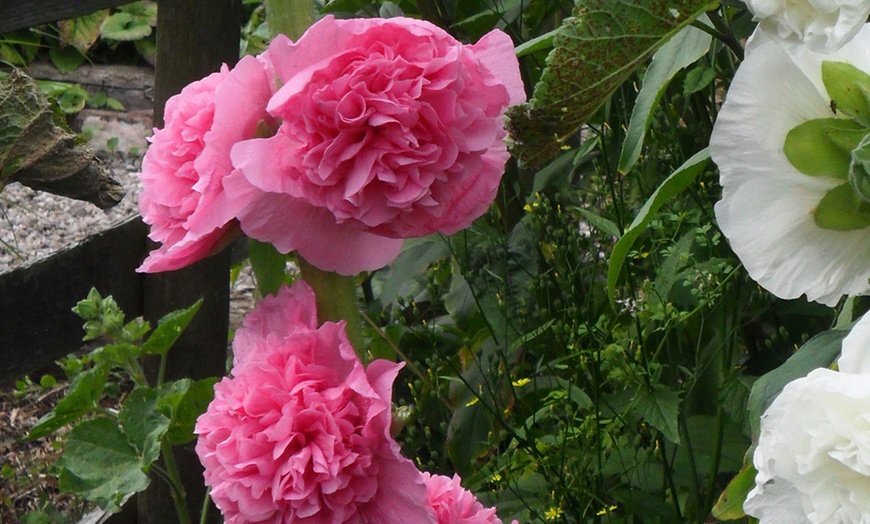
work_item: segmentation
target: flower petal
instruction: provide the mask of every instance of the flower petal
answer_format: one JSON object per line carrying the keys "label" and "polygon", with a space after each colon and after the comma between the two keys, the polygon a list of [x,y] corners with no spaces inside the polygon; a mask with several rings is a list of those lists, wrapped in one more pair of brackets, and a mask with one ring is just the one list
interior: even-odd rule
{"label": "flower petal", "polygon": [[371,271],[384,267],[395,259],[401,250],[402,240],[384,237],[365,232],[350,223],[336,223],[334,216],[324,209],[314,207],[302,200],[285,194],[262,192],[251,186],[238,170],[224,181],[228,192],[236,195],[238,200],[235,205],[247,205],[236,211],[242,229],[248,237],[273,244],[278,251],[285,253],[296,251],[308,262],[323,270],[336,272],[345,275],[355,275],[363,271]]}
{"label": "flower petal", "polygon": [[843,294],[863,294],[869,292],[870,229],[843,231],[824,230],[815,225],[812,212],[826,192],[842,182],[832,178],[806,176],[793,167],[783,152],[786,134],[795,126],[810,119],[831,117],[832,113],[821,79],[821,60],[826,59],[847,61],[864,70],[870,71],[870,58],[866,49],[870,42],[870,30],[865,30],[835,55],[821,56],[791,44],[777,42],[757,30],[747,47],[746,58],[736,74],[711,136],[710,152],[720,171],[723,194],[715,209],[720,227],[752,278],[780,298],[795,298],[805,293],[808,299],[834,305]]}

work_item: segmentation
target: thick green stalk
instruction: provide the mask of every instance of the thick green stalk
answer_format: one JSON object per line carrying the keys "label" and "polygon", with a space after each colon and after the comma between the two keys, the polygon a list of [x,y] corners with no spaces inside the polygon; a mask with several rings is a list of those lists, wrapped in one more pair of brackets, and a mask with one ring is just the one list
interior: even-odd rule
{"label": "thick green stalk", "polygon": [[265,0],[267,21],[270,32],[273,37],[279,34],[283,34],[294,40],[298,39],[313,22],[315,9],[313,0]]}
{"label": "thick green stalk", "polygon": [[363,363],[368,361],[364,348],[362,332],[362,320],[358,305],[356,290],[355,278],[321,270],[307,262],[302,257],[298,257],[299,265],[302,277],[314,290],[316,297],[318,323],[345,320],[347,324],[347,336]]}

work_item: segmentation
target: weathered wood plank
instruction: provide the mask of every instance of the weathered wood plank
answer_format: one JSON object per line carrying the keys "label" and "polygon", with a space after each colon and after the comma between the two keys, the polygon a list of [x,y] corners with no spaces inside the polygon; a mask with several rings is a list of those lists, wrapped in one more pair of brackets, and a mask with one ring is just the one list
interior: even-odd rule
{"label": "weathered wood plank", "polygon": [[[195,379],[224,374],[226,363],[226,347],[229,324],[229,285],[230,251],[225,251],[183,270],[147,276],[145,282],[144,310],[146,318],[153,319],[169,311],[188,306],[201,295],[205,300],[197,316],[169,354],[166,374],[169,379],[188,377]],[[162,0],[158,11],[157,62],[154,91],[155,101],[154,125],[163,126],[163,110],[166,100],[191,82],[218,70],[222,63],[232,64],[238,59],[240,30],[242,21],[242,3],[237,0]],[[164,483],[155,481],[138,498],[138,524],[169,524],[178,522],[169,491]],[[191,444],[174,448],[175,459],[183,478],[190,513],[196,522],[205,493],[201,466]],[[219,514],[213,507],[207,523],[222,522]]]}
{"label": "weathered wood plank", "polygon": [[56,360],[82,347],[82,320],[70,310],[80,300],[85,298],[91,287],[96,287],[104,296],[112,294],[129,319],[142,314],[142,276],[134,272],[143,258],[147,228],[137,216],[114,228],[90,237],[81,243],[30,265],[0,274],[0,383],[11,381],[51,364]]}
{"label": "weathered wood plank", "polygon": [[33,27],[41,24],[79,17],[103,9],[131,3],[131,0],[0,0],[0,33]]}
{"label": "weathered wood plank", "polygon": [[137,111],[142,110],[153,111],[154,103],[153,97],[154,71],[150,66],[109,65],[99,65],[84,64],[70,72],[65,73],[58,71],[51,63],[33,62],[24,70],[27,74],[36,79],[75,83],[92,93],[105,92],[107,96],[114,98],[121,102],[127,111]]}

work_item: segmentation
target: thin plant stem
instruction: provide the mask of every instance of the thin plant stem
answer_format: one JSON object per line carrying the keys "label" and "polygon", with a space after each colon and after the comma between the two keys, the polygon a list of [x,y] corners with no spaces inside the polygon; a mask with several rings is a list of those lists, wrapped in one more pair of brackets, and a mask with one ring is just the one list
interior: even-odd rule
{"label": "thin plant stem", "polygon": [[202,506],[201,508],[199,524],[205,524],[207,520],[207,517],[210,506],[210,487],[207,487]]}
{"label": "thin plant stem", "polygon": [[656,447],[661,460],[663,473],[668,487],[668,491],[670,491],[677,519],[675,520],[679,522],[684,521],[680,505],[679,496],[671,469],[671,465],[668,461],[666,454],[665,440],[659,436],[656,440]]}
{"label": "thin plant stem", "polygon": [[165,439],[161,442],[161,451],[165,468],[165,472],[168,479],[180,524],[193,524],[187,508],[186,500],[186,496],[180,476],[171,447]]}
{"label": "thin plant stem", "polygon": [[164,381],[166,364],[167,364],[167,354],[163,353],[160,357],[160,361],[159,365],[157,381],[157,388],[163,385]]}

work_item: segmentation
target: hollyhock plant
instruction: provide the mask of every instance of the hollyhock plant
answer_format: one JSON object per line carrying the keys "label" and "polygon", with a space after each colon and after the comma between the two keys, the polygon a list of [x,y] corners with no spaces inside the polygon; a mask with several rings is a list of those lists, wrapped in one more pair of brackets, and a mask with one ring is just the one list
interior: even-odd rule
{"label": "hollyhock plant", "polygon": [[347,275],[380,268],[394,259],[401,249],[401,241],[363,232],[349,225],[337,224],[331,216],[299,199],[277,194],[267,194],[246,183],[234,183],[230,151],[235,144],[269,131],[278,124],[266,111],[266,106],[276,87],[271,57],[291,46],[290,40],[279,34],[261,56],[244,58],[231,70],[225,66],[218,72],[191,84],[167,102],[164,129],[156,130],[143,161],[142,173],[143,191],[140,197],[140,210],[145,222],[151,225],[150,239],[163,243],[160,248],[152,252],[139,269],[142,273],[174,270],[189,265],[220,249],[227,240],[239,235],[239,220],[251,236],[269,241],[272,237],[256,234],[264,227],[284,231],[276,246],[281,249],[287,241],[295,249],[312,262],[327,270],[343,270]]}
{"label": "hollyhock plant", "polygon": [[759,21],[762,29],[780,38],[804,43],[816,52],[831,52],[838,49],[856,35],[865,23],[870,13],[870,1],[866,0],[747,0],[746,5],[754,15],[754,19]]}
{"label": "hollyhock plant", "polygon": [[853,159],[861,157],[860,141],[869,132],[865,109],[854,105],[864,103],[849,98],[848,91],[860,91],[870,78],[865,72],[870,71],[870,29],[865,27],[853,40],[833,54],[821,55],[799,45],[771,38],[762,31],[756,31],[747,46],[745,60],[738,69],[718,117],[710,141],[710,153],[721,173],[722,199],[714,206],[719,225],[752,278],[780,298],[796,298],[805,293],[808,299],[833,306],[843,295],[866,294],[870,289],[870,264],[870,222],[866,198],[854,189]]}
{"label": "hollyhock plant", "polygon": [[427,502],[432,508],[437,518],[437,524],[503,524],[497,516],[495,508],[485,508],[472,493],[461,486],[458,474],[451,477],[440,475],[434,475],[424,472],[422,474],[427,488]]}
{"label": "hollyhock plant", "polygon": [[270,119],[264,108],[273,91],[274,80],[267,72],[268,63],[254,57],[245,57],[231,70],[225,66],[219,71],[189,85],[166,102],[164,128],[155,131],[143,160],[141,178],[143,184],[138,206],[144,221],[151,225],[150,238],[163,244],[150,254],[138,270],[144,272],[155,272],[173,270],[189,265],[218,250],[228,237],[238,234],[238,227],[232,216],[221,215],[223,192],[222,179],[231,172],[230,149],[236,142],[255,136],[259,122]]}
{"label": "hollyhock plant", "polygon": [[760,520],[761,524],[786,523],[853,523],[870,521],[870,434],[870,361],[867,356],[870,345],[870,316],[864,316],[843,342],[842,355],[838,361],[839,372],[828,369],[816,369],[806,376],[788,384],[763,415],[759,440],[754,456],[754,464],[758,471],[755,488],[750,492],[744,505],[744,511]]}
{"label": "hollyhock plant", "polygon": [[328,322],[313,329],[314,294],[302,280],[260,304],[251,314],[233,345],[237,360],[231,376],[215,385],[215,398],[196,422],[197,452],[205,468],[205,479],[212,497],[228,523],[343,523],[347,522],[434,523],[434,514],[425,504],[426,488],[413,462],[401,456],[398,444],[391,437],[391,389],[401,365],[378,359],[364,369],[347,340],[343,323]]}
{"label": "hollyhock plant", "polygon": [[[270,51],[276,75],[283,85],[269,101],[268,112],[283,121],[274,137],[245,141],[233,147],[232,162],[243,176],[231,179],[240,193],[245,182],[256,188],[279,209],[276,200],[300,199],[319,211],[298,216],[291,230],[277,221],[240,222],[247,235],[272,243],[282,251],[296,249],[317,232],[315,225],[325,220],[386,238],[403,238],[439,232],[449,235],[467,226],[488,208],[496,193],[507,158],[503,117],[506,108],[525,99],[512,39],[500,31],[492,31],[474,45],[464,45],[431,23],[406,18],[337,20],[329,15],[312,26],[297,42]],[[352,275],[340,260],[330,260],[326,253],[324,269]],[[349,257],[333,243],[327,246],[337,259]]]}

